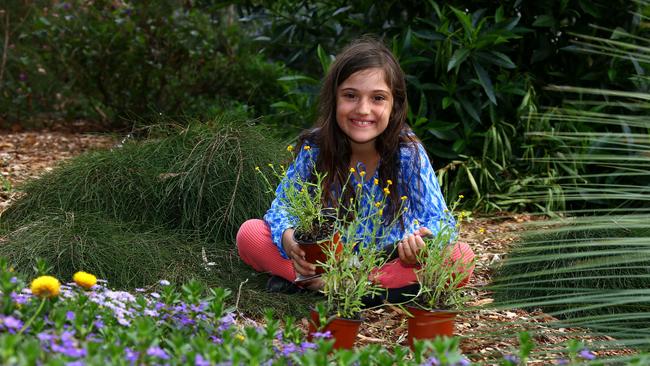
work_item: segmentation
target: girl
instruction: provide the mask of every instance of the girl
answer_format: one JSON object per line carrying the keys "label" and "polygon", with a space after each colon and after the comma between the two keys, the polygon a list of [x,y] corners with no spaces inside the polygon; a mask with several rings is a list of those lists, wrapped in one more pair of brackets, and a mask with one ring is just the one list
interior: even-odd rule
{"label": "girl", "polygon": [[[294,161],[287,171],[286,178],[276,191],[276,197],[263,220],[248,220],[241,227],[237,236],[237,247],[242,260],[258,271],[269,272],[273,275],[266,286],[269,291],[294,292],[300,289],[293,284],[297,274],[308,276],[315,274],[315,265],[304,260],[304,253],[292,238],[294,217],[289,217],[279,204],[286,185],[296,175],[308,180],[314,167],[325,174],[322,202],[337,202],[336,194],[345,182],[352,167],[356,170],[344,194],[353,195],[357,184],[379,197],[383,188],[392,185],[384,212],[385,222],[391,222],[400,205],[401,197],[406,196],[408,210],[401,218],[401,223],[382,233],[382,246],[397,243],[399,257],[383,266],[377,279],[384,289],[401,289],[416,282],[417,252],[425,245],[421,236],[436,235],[442,221],[454,226],[453,218],[449,215],[433,169],[423,147],[406,123],[407,111],[406,84],[404,74],[391,52],[379,41],[369,38],[362,38],[348,46],[336,57],[324,80],[319,99],[319,116],[315,126],[301,135],[296,146],[298,153]],[[453,259],[469,263],[475,255],[466,244],[457,243],[453,251]],[[321,284],[319,279],[301,285],[313,289],[319,289]],[[373,202],[362,202],[367,209],[373,209]],[[343,202],[348,202],[348,197],[343,197]]]}

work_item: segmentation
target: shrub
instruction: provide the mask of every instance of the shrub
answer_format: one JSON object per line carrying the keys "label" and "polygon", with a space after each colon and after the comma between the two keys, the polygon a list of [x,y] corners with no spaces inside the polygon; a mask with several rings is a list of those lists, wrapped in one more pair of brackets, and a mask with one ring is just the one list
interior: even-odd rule
{"label": "shrub", "polygon": [[89,118],[102,120],[112,127],[122,127],[136,118],[144,120],[159,113],[175,116],[183,114],[198,117],[236,105],[246,104],[260,114],[269,110],[269,105],[283,93],[276,80],[284,73],[282,65],[269,62],[248,45],[248,41],[223,9],[186,6],[184,1],[168,0],[161,2],[145,2],[81,1],[55,2],[43,7],[26,5],[28,12],[18,6],[10,9],[16,13],[26,12],[23,25],[12,35],[7,70],[7,89],[3,88],[2,117],[14,121],[43,112],[71,118]]}

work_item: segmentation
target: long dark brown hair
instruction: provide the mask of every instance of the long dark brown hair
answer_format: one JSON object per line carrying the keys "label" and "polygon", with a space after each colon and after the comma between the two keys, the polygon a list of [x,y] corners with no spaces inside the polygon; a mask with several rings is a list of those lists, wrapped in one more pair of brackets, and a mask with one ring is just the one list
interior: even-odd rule
{"label": "long dark brown hair", "polygon": [[[390,190],[388,207],[384,212],[384,220],[391,221],[399,207],[400,195],[408,195],[408,187],[397,179],[400,166],[399,152],[401,147],[407,146],[414,149],[416,161],[419,157],[416,143],[417,139],[406,122],[408,105],[404,73],[390,50],[381,42],[370,36],[364,36],[345,47],[336,57],[323,81],[319,101],[319,116],[313,128],[302,133],[298,139],[297,148],[301,147],[306,141],[316,143],[320,150],[316,163],[316,170],[327,174],[324,181],[322,201],[328,206],[335,206],[338,198],[333,196],[333,192],[340,192],[349,174],[351,149],[348,137],[340,128],[336,120],[337,94],[339,86],[354,73],[371,68],[379,68],[383,70],[386,83],[392,92],[393,104],[387,128],[375,141],[375,146],[380,156],[381,161],[379,166],[378,177],[381,187],[386,187],[389,179],[395,184]],[[354,195],[354,190],[351,186],[346,192],[342,202],[349,202],[349,198]],[[419,168],[419,162],[414,162],[414,166]]]}

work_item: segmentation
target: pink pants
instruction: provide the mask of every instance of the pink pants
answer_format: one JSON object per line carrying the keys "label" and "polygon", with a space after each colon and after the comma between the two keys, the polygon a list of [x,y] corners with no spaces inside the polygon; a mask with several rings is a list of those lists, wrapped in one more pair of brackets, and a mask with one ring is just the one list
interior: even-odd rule
{"label": "pink pants", "polygon": [[[237,234],[236,241],[239,254],[243,261],[259,272],[267,272],[284,278],[290,281],[294,280],[296,276],[291,260],[282,257],[276,245],[272,242],[270,229],[264,221],[259,219],[252,219],[243,223]],[[377,279],[383,288],[400,288],[417,282],[415,271],[418,267],[414,265],[403,264],[400,260],[396,259],[385,264],[380,270],[380,274]],[[468,263],[474,259],[474,253],[466,243],[458,243],[453,247],[452,260]],[[473,267],[467,269],[469,276],[459,286],[464,286],[472,275]]]}

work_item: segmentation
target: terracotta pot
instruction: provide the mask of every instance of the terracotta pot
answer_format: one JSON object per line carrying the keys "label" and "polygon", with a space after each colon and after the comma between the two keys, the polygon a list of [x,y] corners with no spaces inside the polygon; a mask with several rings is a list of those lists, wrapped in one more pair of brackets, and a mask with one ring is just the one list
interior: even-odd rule
{"label": "terracotta pot", "polygon": [[[354,345],[362,320],[358,319],[335,318],[330,320],[321,332],[330,331],[335,342],[334,341],[333,349],[352,349]],[[320,329],[320,323],[318,314],[315,310],[311,310],[310,315],[311,320],[309,323],[308,337],[307,335],[308,342],[312,340],[312,334],[316,332],[319,327]]]}
{"label": "terracotta pot", "polygon": [[440,310],[430,311],[411,306],[407,306],[407,310],[414,316],[408,318],[408,344],[412,349],[414,339],[433,339],[439,336],[445,336],[452,337],[455,329],[455,319],[458,312],[452,311]]}
{"label": "terracotta pot", "polygon": [[[316,243],[317,242],[305,242],[294,239],[298,242],[299,246],[305,253],[305,260],[311,263],[326,262],[326,255],[323,248],[330,248],[336,245],[336,254],[340,253],[343,249],[340,240],[340,235],[335,232],[333,240]],[[320,265],[316,265],[316,274],[320,274],[324,273],[324,269]]]}

